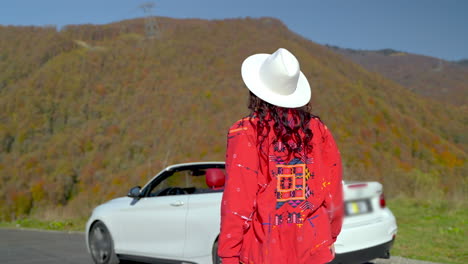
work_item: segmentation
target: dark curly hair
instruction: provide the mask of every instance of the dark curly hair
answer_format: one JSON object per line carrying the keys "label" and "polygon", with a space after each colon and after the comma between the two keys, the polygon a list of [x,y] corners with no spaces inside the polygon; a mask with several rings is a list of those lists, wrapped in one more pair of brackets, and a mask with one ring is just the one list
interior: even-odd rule
{"label": "dark curly hair", "polygon": [[[250,93],[249,103],[248,107],[251,111],[250,116],[258,119],[256,125],[251,121],[253,126],[256,127],[258,144],[261,148],[263,142],[267,138],[270,131],[272,128],[275,135],[275,137],[272,143],[275,145],[279,142],[281,142],[285,149],[289,157],[296,154],[302,153],[306,154],[311,152],[313,147],[311,143],[313,136],[313,132],[309,127],[309,123],[312,118],[320,118],[310,113],[311,109],[309,105],[304,106],[300,108],[285,108],[276,106],[264,101],[251,92]],[[273,120],[273,127],[268,123]],[[302,137],[299,131],[302,131],[303,135]]]}

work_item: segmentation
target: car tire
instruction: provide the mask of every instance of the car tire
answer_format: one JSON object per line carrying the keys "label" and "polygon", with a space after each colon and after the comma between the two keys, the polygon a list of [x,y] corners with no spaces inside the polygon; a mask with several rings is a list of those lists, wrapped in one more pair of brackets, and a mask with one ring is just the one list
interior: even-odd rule
{"label": "car tire", "polygon": [[216,241],[213,246],[212,254],[213,258],[213,264],[221,264],[221,259],[218,255],[218,241]]}
{"label": "car tire", "polygon": [[106,225],[102,222],[98,221],[93,224],[89,233],[89,238],[88,240],[90,252],[94,263],[99,264],[118,264],[119,260],[116,254],[115,254],[113,241],[110,233]]}

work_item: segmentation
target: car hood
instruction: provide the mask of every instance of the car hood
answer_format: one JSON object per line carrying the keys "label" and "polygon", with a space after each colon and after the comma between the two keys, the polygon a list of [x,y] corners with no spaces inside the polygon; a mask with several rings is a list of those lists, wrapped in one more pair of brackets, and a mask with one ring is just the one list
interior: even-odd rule
{"label": "car hood", "polygon": [[95,213],[99,213],[105,211],[110,211],[122,208],[127,206],[132,202],[133,198],[125,197],[120,197],[108,201],[96,207],[93,212]]}

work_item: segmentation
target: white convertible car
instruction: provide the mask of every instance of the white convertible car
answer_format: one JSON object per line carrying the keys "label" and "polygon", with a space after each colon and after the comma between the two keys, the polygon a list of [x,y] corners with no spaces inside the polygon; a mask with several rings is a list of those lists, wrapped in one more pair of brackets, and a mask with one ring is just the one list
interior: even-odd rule
{"label": "white convertible car", "polygon": [[[217,254],[217,243],[220,227],[220,204],[224,182],[224,162],[200,162],[174,165],[166,168],[149,181],[143,188],[133,187],[126,196],[109,201],[95,208],[86,226],[86,240],[88,249],[95,263],[104,264],[113,264],[123,260],[128,260],[149,263],[181,263],[220,264]],[[362,263],[377,258],[387,258],[397,232],[396,220],[391,211],[386,207],[381,183],[376,182],[344,182],[345,216],[342,231],[335,244],[336,257],[333,263]]]}

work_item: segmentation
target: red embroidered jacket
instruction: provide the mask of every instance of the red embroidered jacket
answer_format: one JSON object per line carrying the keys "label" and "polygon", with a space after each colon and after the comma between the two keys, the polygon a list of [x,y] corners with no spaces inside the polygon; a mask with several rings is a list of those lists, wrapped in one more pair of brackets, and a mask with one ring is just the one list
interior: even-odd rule
{"label": "red embroidered jacket", "polygon": [[275,139],[272,130],[259,149],[255,127],[257,119],[245,118],[235,123],[229,130],[226,158],[226,166],[227,178],[221,206],[221,229],[218,252],[223,264],[284,264],[325,263],[331,261],[334,257],[330,247],[340,232],[343,218],[342,172],[340,155],[332,135],[325,125],[319,119],[311,119],[310,126],[313,133],[313,153],[288,156],[282,143],[270,144]]}

